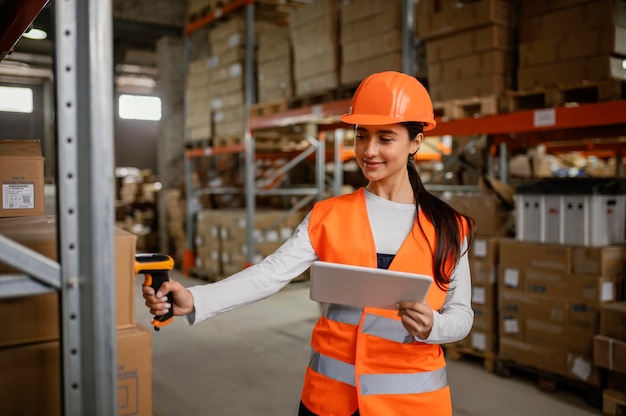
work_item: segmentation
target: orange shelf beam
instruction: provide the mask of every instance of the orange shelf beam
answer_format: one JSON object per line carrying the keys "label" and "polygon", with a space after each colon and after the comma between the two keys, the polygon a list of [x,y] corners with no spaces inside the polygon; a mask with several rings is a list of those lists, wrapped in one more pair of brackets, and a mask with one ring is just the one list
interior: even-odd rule
{"label": "orange shelf beam", "polygon": [[573,107],[560,107],[548,109],[532,110],[474,118],[469,118],[454,120],[446,120],[438,119],[437,127],[428,133],[435,136],[448,135],[454,136],[480,134],[505,135],[516,133],[537,132],[544,131],[606,126],[626,124],[626,100],[619,100],[597,103],[585,104]]}
{"label": "orange shelf beam", "polygon": [[189,37],[195,31],[228,14],[241,7],[255,3],[254,0],[233,0],[222,7],[210,12],[208,14],[193,22],[188,24],[185,28],[184,32],[186,37]]}
{"label": "orange shelf beam", "polygon": [[246,148],[242,143],[241,145],[215,146],[217,147],[206,147],[190,149],[187,149],[185,153],[186,157],[189,159],[200,157],[211,156],[221,154],[235,153],[244,152]]}

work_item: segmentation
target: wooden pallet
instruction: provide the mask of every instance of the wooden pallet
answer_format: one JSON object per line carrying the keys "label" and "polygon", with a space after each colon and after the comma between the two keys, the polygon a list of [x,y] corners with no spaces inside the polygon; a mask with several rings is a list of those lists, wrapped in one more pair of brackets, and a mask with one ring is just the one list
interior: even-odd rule
{"label": "wooden pallet", "polygon": [[458,361],[464,359],[481,360],[484,369],[489,372],[494,372],[494,365],[496,357],[496,352],[490,352],[480,351],[473,348],[456,344],[448,344],[443,346],[446,358],[452,360]]}
{"label": "wooden pallet", "polygon": [[436,116],[451,120],[463,118],[499,114],[499,96],[488,96],[486,97],[473,97],[459,98],[441,101],[433,103],[433,108]]}
{"label": "wooden pallet", "polygon": [[339,86],[330,90],[321,91],[292,97],[289,100],[289,108],[296,108],[320,104],[353,98],[352,97],[358,85],[347,85],[343,86]]}
{"label": "wooden pallet", "polygon": [[212,141],[214,147],[223,147],[228,146],[243,145],[246,139],[242,136],[230,136],[228,137],[214,137]]}
{"label": "wooden pallet", "polygon": [[573,391],[585,399],[587,404],[598,409],[602,407],[603,399],[603,391],[601,387],[588,384],[581,381],[570,378],[535,367],[519,363],[509,359],[496,358],[494,365],[494,373],[500,376],[509,378],[515,375],[520,375],[533,378],[540,390],[551,393],[555,392],[562,388],[568,390]]}
{"label": "wooden pallet", "polygon": [[189,269],[190,276],[209,282],[216,282],[223,279],[225,277],[216,271],[203,268],[198,268],[194,267]]}
{"label": "wooden pallet", "polygon": [[251,106],[249,111],[251,117],[275,114],[288,109],[288,100],[286,99],[282,99],[263,103],[259,103]]}
{"label": "wooden pallet", "polygon": [[614,416],[626,416],[626,393],[619,391],[611,389],[607,389],[603,391],[603,405],[602,407],[603,415]]}
{"label": "wooden pallet", "polygon": [[598,82],[586,82],[574,85],[565,85],[541,87],[529,90],[519,91],[508,91],[503,94],[501,105],[503,112],[511,112],[565,106],[577,104],[591,103],[623,99],[626,98],[626,81],[620,80],[609,80]]}

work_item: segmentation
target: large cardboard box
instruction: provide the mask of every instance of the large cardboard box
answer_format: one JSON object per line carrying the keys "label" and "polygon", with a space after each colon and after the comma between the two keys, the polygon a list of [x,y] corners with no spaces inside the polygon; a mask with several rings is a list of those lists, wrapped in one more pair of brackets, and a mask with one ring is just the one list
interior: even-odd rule
{"label": "large cardboard box", "polygon": [[[2,403],[2,413],[9,415],[35,415],[58,416],[62,415],[61,402],[61,379],[59,341],[53,341],[0,349],[0,366],[3,375],[0,379],[0,403]],[[138,326],[117,331],[117,362],[118,416],[140,415],[152,416],[152,402],[151,335],[148,329]]]}
{"label": "large cardboard box", "polygon": [[[0,315],[5,318],[0,335],[0,346],[9,346],[29,343],[55,340],[59,338],[59,314],[58,293],[47,294],[4,299],[0,299]],[[135,323],[134,289],[135,285],[134,263],[136,235],[116,227],[114,244],[115,266],[116,328],[132,327]],[[11,218],[0,219],[0,233],[18,243],[52,259],[57,260],[56,216],[41,216],[37,217]],[[0,262],[0,274],[20,272]]]}
{"label": "large cardboard box", "polygon": [[623,341],[626,341],[626,301],[622,302],[619,302],[603,305],[600,311],[600,334]]}
{"label": "large cardboard box", "polygon": [[626,373],[626,341],[623,341],[602,335],[596,335],[594,338],[594,349],[593,351],[594,365],[614,371],[622,373]]}
{"label": "large cardboard box", "polygon": [[2,203],[0,207],[0,217],[14,217],[43,215],[45,206],[44,189],[44,159],[42,155],[40,144],[38,140],[0,140],[0,199]]}

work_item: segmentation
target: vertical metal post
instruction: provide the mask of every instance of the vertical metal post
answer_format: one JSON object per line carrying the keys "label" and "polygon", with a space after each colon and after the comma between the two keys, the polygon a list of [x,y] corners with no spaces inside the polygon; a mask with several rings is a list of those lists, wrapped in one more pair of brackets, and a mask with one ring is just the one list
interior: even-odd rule
{"label": "vertical metal post", "polygon": [[414,0],[402,0],[402,14],[403,18],[402,25],[402,72],[407,74],[414,75],[416,71],[415,64],[415,52],[414,29]]}
{"label": "vertical metal post", "polygon": [[245,151],[245,192],[246,214],[246,239],[247,243],[246,258],[248,264],[254,263],[254,222],[256,198],[255,179],[254,175],[255,171],[255,144],[249,126],[249,110],[251,105],[255,103],[254,50],[254,1],[246,6],[246,20],[245,59],[245,106],[244,111]]}
{"label": "vertical metal post", "polygon": [[508,156],[508,148],[506,143],[502,142],[499,146],[500,147],[499,152],[500,156],[499,161],[499,180],[506,183],[509,183],[509,179]]}
{"label": "vertical metal post", "polygon": [[[187,155],[184,150],[184,168],[186,204],[185,216],[186,242],[186,246],[183,261],[183,272],[188,275],[190,268],[194,266],[195,261],[194,250],[194,245],[195,227],[194,218],[197,205],[195,202],[195,197],[192,185],[192,161]],[[184,140],[185,144],[189,144],[191,140],[188,120],[189,110],[189,93],[184,93],[184,121],[185,125],[184,136]],[[187,87],[187,73],[191,59],[191,41],[190,37],[185,37],[184,44],[184,70],[185,68],[184,83],[186,89]],[[207,118],[211,115],[207,113]]]}
{"label": "vertical metal post", "polygon": [[339,128],[339,129],[334,130],[334,165],[333,188],[333,195],[336,196],[341,193],[341,188],[343,184],[343,162],[342,155],[344,144],[344,129]]}
{"label": "vertical metal post", "polygon": [[57,51],[55,66],[57,75],[58,160],[57,179],[59,192],[58,199],[59,255],[62,279],[60,312],[63,394],[63,414],[68,415],[113,415],[117,414],[116,344],[115,285],[113,248],[114,220],[113,104],[112,54],[112,8],[110,0],[66,1],[56,3],[56,29]]}
{"label": "vertical metal post", "polygon": [[[321,131],[317,135],[316,165],[316,178],[317,196],[317,200],[321,200],[324,196],[325,190],[325,132]],[[313,126],[310,127],[313,129]]]}

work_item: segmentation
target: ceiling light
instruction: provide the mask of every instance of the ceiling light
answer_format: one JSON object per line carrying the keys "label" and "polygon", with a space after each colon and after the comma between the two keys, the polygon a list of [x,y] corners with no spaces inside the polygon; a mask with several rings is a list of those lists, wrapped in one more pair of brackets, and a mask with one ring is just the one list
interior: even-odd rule
{"label": "ceiling light", "polygon": [[36,40],[42,40],[47,38],[47,34],[44,30],[33,28],[23,34],[22,36],[29,39]]}

